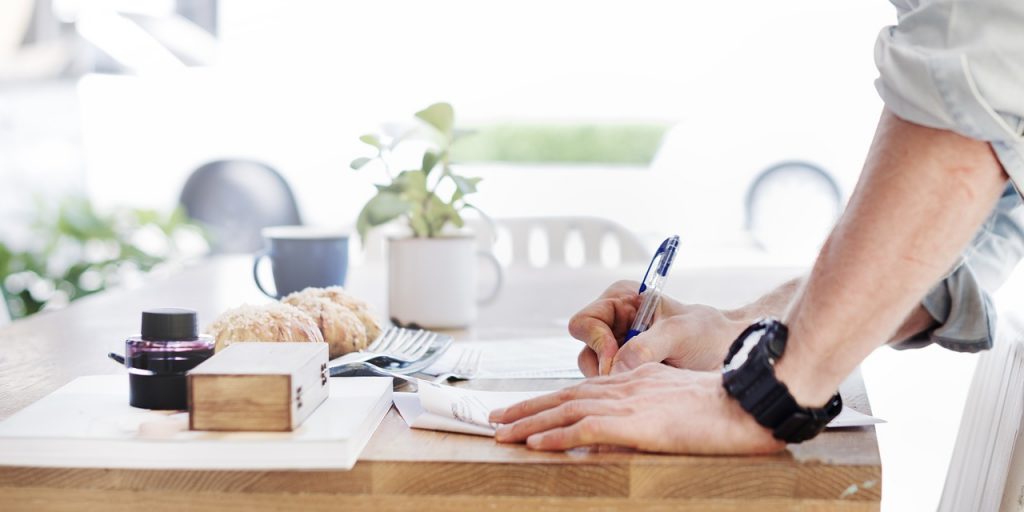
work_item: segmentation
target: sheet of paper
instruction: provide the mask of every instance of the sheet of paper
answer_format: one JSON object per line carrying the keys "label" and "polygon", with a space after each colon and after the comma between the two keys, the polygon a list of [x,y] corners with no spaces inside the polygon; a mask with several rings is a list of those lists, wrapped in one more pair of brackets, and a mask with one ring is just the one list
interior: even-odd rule
{"label": "sheet of paper", "polygon": [[394,393],[394,400],[396,407],[409,426],[413,428],[462,433],[484,436],[494,436],[496,425],[487,421],[490,411],[541,395],[548,392],[503,392],[472,390],[420,381],[418,393]]}
{"label": "sheet of paper", "polygon": [[577,366],[577,357],[584,345],[580,342],[567,337],[520,339],[457,342],[436,362],[423,373],[437,375],[453,371],[463,354],[469,351],[479,351],[480,363],[474,378],[528,379],[535,378],[583,378]]}
{"label": "sheet of paper", "polygon": [[882,423],[885,423],[885,420],[872,416],[867,415],[853,409],[844,406],[839,415],[830,422],[827,426],[829,428],[840,428],[864,426]]}
{"label": "sheet of paper", "polygon": [[[487,436],[494,436],[496,425],[487,421],[490,411],[512,405],[521,401],[548,393],[548,391],[538,392],[507,392],[474,390],[420,381],[418,393],[394,393],[394,402],[399,412],[409,426],[413,428]],[[827,427],[832,428],[841,428],[872,425],[885,421],[845,407],[840,414]]]}

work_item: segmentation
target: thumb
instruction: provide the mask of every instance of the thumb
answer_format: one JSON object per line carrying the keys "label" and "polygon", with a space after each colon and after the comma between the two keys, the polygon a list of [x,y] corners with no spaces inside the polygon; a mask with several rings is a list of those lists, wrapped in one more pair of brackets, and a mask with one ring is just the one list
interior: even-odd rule
{"label": "thumb", "polygon": [[628,342],[619,348],[612,364],[612,373],[627,371],[649,362],[661,362],[670,357],[674,351],[678,342],[678,333],[674,333],[668,326],[672,324],[668,322],[661,322],[650,329],[637,335]]}

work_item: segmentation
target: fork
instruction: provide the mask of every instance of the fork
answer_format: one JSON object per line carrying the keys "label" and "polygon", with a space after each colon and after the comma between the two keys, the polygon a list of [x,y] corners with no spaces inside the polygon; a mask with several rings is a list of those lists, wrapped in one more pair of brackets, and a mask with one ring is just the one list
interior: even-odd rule
{"label": "fork", "polygon": [[397,363],[402,364],[417,360],[422,357],[438,337],[436,333],[424,330],[415,330],[398,327],[390,327],[364,350],[343,355],[329,362],[333,366],[362,362],[382,358],[386,358],[385,364]]}
{"label": "fork", "polygon": [[450,372],[443,373],[434,378],[432,382],[439,383],[447,381],[452,379],[465,380],[473,378],[479,371],[482,355],[482,350],[462,350],[455,364]]}

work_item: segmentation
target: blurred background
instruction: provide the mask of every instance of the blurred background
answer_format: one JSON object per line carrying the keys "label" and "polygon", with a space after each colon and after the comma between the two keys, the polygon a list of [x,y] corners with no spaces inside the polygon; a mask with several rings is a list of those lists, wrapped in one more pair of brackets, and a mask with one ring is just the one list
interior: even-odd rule
{"label": "blurred background", "polygon": [[[456,109],[457,128],[475,132],[452,148],[459,174],[483,177],[474,203],[493,217],[595,215],[616,221],[652,247],[670,232],[682,235],[680,266],[807,266],[852,192],[882,106],[874,89],[873,43],[880,28],[896,21],[888,2],[755,1],[684,3],[647,0],[475,2],[468,1],[188,0],[4,0],[0,5],[0,275],[7,306],[0,316],[23,317],[111,286],[132,286],[147,271],[163,272],[206,251],[248,252],[258,248],[259,238],[230,238],[188,218],[186,183],[199,169],[234,162],[283,178],[298,210],[291,216],[309,225],[352,226],[362,205],[374,194],[373,179],[349,168],[349,162],[369,152],[358,136],[371,131],[399,132],[416,111],[436,101],[449,101]],[[932,509],[937,502],[975,358],[930,348],[907,353],[881,349],[863,367],[876,413],[891,422],[878,428],[886,474],[884,507],[891,510]]]}

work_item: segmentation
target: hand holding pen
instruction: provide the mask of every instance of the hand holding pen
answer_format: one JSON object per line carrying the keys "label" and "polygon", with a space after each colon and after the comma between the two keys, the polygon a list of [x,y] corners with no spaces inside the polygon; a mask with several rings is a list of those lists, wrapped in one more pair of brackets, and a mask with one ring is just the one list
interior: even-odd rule
{"label": "hand holding pen", "polygon": [[[621,281],[613,284],[596,300],[585,307],[572,318],[569,324],[570,334],[588,345],[580,354],[579,365],[584,374],[588,376],[609,374],[620,345],[626,338],[636,336],[629,334],[631,330],[639,332],[650,327],[659,308],[660,300],[653,301],[656,296],[660,296],[660,290],[671,266],[678,243],[678,237],[673,237],[662,243],[649,266],[643,284],[632,281]],[[674,312],[678,304],[669,299],[669,305]],[[644,315],[638,315],[645,301],[647,305]],[[656,294],[643,292],[659,290]]]}

